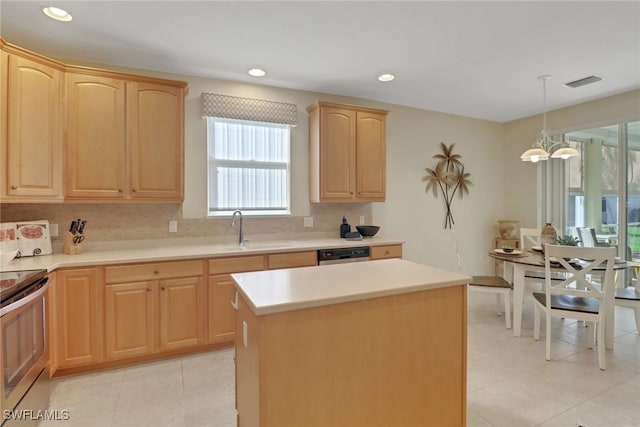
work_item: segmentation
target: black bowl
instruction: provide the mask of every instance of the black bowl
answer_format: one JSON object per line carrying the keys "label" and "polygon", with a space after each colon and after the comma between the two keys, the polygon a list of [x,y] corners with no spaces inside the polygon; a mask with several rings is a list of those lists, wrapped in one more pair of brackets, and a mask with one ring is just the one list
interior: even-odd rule
{"label": "black bowl", "polygon": [[364,237],[371,237],[375,235],[379,230],[380,228],[379,226],[365,225],[357,225],[356,228],[359,233]]}

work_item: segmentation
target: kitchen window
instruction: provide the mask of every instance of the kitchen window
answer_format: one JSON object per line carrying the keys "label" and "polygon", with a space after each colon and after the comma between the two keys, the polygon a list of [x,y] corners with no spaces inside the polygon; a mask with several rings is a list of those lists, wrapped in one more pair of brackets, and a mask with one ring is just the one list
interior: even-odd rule
{"label": "kitchen window", "polygon": [[208,161],[208,210],[210,216],[230,215],[236,208],[248,215],[290,215],[290,126],[285,124],[207,117]]}

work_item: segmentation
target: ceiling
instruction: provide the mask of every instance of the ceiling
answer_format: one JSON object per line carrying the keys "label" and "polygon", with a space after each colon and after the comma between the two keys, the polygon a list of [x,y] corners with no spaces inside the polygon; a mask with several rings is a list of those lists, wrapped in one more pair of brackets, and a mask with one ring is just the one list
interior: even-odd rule
{"label": "ceiling", "polygon": [[[547,111],[640,88],[640,2],[580,1],[556,2],[530,2],[338,1],[195,1],[0,1],[0,34],[9,42],[67,62],[98,63],[206,77],[351,96],[494,121],[505,122],[543,112],[541,74],[553,75],[547,82]],[[74,16],[70,23],[53,22],[40,11],[46,5],[64,8]],[[594,74],[604,77],[602,81],[573,90],[563,84]],[[262,78],[249,77],[247,70],[254,67],[263,68],[268,74]],[[376,77],[383,72],[396,74],[394,82],[380,83]]]}

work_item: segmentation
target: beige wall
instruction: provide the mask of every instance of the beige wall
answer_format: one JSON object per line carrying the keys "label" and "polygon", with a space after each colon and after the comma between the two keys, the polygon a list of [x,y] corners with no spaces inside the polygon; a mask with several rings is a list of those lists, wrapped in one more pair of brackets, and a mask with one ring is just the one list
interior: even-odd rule
{"label": "beige wall", "polygon": [[[186,102],[185,151],[185,200],[183,205],[3,205],[1,211],[2,221],[38,219],[46,219],[63,227],[76,217],[88,218],[88,241],[210,236],[233,239],[236,231],[229,228],[229,219],[206,219],[206,125],[200,114],[200,93],[204,91],[236,96],[259,98],[298,104],[298,127],[292,131],[292,218],[246,218],[247,238],[306,233],[337,233],[341,217],[345,213],[352,224],[356,224],[360,215],[364,215],[367,223],[382,225],[380,235],[406,240],[405,259],[469,274],[490,273],[493,265],[486,253],[492,248],[498,219],[519,219],[523,225],[535,225],[535,166],[520,163],[519,158],[539,129],[542,119],[534,117],[504,124],[353,98],[235,82],[118,68],[120,70],[189,81],[190,89]],[[307,171],[308,135],[306,107],[317,99],[354,104],[389,110],[387,126],[387,202],[345,205],[309,204]],[[473,183],[469,195],[452,203],[456,231],[444,230],[444,206],[442,198],[425,193],[423,178],[426,167],[436,166],[432,156],[439,153],[439,143],[456,144],[455,152],[460,153]],[[550,126],[554,129],[571,126],[600,117],[603,111],[611,118],[632,109],[639,92],[629,94],[550,113]],[[168,220],[179,220],[178,233],[168,234]],[[314,216],[315,228],[303,228],[303,216]]]}

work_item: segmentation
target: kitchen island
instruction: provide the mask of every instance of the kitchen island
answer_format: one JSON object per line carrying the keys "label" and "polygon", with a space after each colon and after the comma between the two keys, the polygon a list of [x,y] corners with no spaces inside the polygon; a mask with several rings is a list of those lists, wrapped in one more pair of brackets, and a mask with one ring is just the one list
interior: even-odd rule
{"label": "kitchen island", "polygon": [[470,277],[398,259],[232,274],[238,294],[236,321],[236,395],[239,426],[448,426],[463,426],[466,422],[466,286]]}

